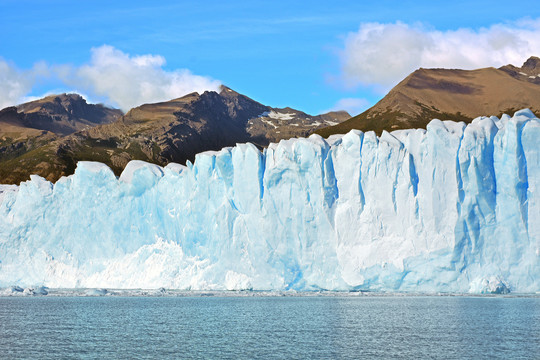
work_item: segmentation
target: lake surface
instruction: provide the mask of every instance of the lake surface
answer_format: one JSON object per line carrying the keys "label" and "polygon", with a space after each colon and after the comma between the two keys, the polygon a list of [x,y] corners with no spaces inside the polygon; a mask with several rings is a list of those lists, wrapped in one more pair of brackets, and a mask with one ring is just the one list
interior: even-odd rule
{"label": "lake surface", "polygon": [[40,358],[127,359],[199,358],[204,359],[376,359],[384,358],[405,359],[431,358],[436,359],[540,359],[540,298],[476,297],[364,297],[213,297],[0,297],[0,359]]}

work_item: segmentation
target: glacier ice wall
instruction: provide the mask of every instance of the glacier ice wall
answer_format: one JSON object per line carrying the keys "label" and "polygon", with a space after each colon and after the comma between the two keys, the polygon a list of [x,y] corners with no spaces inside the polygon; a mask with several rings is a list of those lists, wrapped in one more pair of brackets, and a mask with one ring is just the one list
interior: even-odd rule
{"label": "glacier ice wall", "polygon": [[74,174],[53,184],[37,176],[17,187],[0,186],[0,287],[17,284],[22,286],[140,288],[302,290],[328,289],[437,292],[540,292],[540,121],[527,109],[512,116],[476,118],[471,124],[434,120],[423,130],[400,130],[377,137],[371,132],[354,131],[325,140],[314,135],[306,139],[292,139],[271,145],[262,153],[249,143],[215,152],[201,153],[186,167],[173,163],[164,168],[138,161],[130,162],[118,180],[106,165],[80,161]]}

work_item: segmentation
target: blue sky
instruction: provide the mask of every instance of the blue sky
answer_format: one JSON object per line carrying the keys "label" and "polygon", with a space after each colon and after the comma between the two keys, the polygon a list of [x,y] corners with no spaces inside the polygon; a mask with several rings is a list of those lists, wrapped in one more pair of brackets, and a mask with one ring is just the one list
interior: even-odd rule
{"label": "blue sky", "polygon": [[359,112],[379,100],[385,92],[411,71],[421,66],[474,68],[522,61],[532,54],[540,55],[540,7],[536,2],[459,1],[449,2],[423,1],[272,1],[195,1],[156,2],[140,1],[47,1],[1,0],[0,8],[0,82],[7,85],[0,92],[0,105],[5,106],[51,92],[78,91],[93,101],[106,102],[125,109],[141,103],[177,97],[192,90],[211,89],[222,83],[264,104],[279,107],[289,106],[314,114],[338,107],[348,107],[351,112]]}

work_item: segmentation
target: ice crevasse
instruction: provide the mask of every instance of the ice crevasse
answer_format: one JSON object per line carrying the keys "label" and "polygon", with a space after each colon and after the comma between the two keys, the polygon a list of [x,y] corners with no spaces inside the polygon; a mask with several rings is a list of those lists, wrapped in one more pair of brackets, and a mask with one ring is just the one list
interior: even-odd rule
{"label": "ice crevasse", "polygon": [[262,152],[250,143],[199,154],[193,164],[161,167],[139,161],[131,161],[118,179],[106,165],[92,162],[79,162],[74,175],[62,178],[53,184],[35,175],[18,186],[0,186],[0,288],[12,285],[72,288],[159,288],[225,290],[360,290],[418,292],[496,293],[503,292],[534,293],[540,291],[540,121],[530,110],[521,110],[512,117],[479,117],[470,124],[432,120],[425,130],[418,129],[384,132],[379,138],[372,132],[352,131],[326,140],[316,135],[274,143]]}

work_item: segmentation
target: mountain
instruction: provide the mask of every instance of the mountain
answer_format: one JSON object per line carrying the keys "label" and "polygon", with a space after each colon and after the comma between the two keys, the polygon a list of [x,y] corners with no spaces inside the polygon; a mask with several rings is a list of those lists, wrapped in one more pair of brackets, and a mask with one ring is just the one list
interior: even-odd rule
{"label": "mountain", "polygon": [[540,110],[540,58],[530,57],[520,69],[512,65],[507,65],[500,68],[486,68],[474,70],[439,69],[419,69],[408,76],[391,90],[386,96],[375,105],[363,113],[337,125],[316,131],[319,134],[326,137],[332,134],[345,133],[352,129],[358,129],[364,131],[374,130],[379,135],[384,130],[388,131],[411,128],[424,128],[432,118],[470,122],[473,118],[487,114],[499,116],[503,113],[513,113],[516,109],[529,108],[538,114]]}
{"label": "mountain", "polygon": [[62,94],[60,95],[51,95],[41,99],[25,103],[17,106],[17,117],[21,125],[25,127],[49,131],[56,134],[63,135],[68,135],[72,133],[98,125],[110,123],[116,120],[123,115],[122,111],[106,107],[100,104],[88,104],[84,98],[77,94]]}
{"label": "mountain", "polygon": [[138,161],[129,162],[118,180],[105,164],[79,161],[75,174],[53,184],[36,176],[18,186],[0,186],[0,286],[47,286],[57,288],[112,288],[208,290],[353,290],[427,293],[539,293],[540,285],[540,121],[529,110],[521,110],[512,117],[481,117],[468,124],[434,120],[424,130],[412,129],[386,133],[377,138],[373,132],[354,131],[326,140],[316,135],[273,143],[263,153],[250,143],[199,154],[193,164],[186,167],[174,164],[163,167]]}
{"label": "mountain", "polygon": [[18,151],[28,151],[53,140],[90,127],[113,122],[120,118],[123,114],[120,110],[108,108],[102,105],[88,104],[84,98],[77,94],[62,94],[48,96],[42,99],[29,102],[17,106],[6,108],[0,111],[0,159],[16,155]]}
{"label": "mountain", "polygon": [[[4,146],[8,144],[21,144],[16,146],[24,145],[22,140],[45,137],[49,140],[71,134],[77,131],[89,128],[97,125],[110,123],[120,118],[123,114],[120,110],[109,108],[102,105],[88,104],[84,98],[77,94],[62,94],[48,96],[44,98],[0,110],[0,140]],[[6,149],[0,148],[0,156],[6,153]]]}
{"label": "mountain", "polygon": [[[120,110],[108,108],[102,105],[88,104],[84,98],[77,94],[63,94],[48,96],[42,99],[29,102],[17,106],[6,108],[0,111],[0,183],[3,181],[12,182],[17,179],[21,180],[28,177],[29,173],[39,173],[47,170],[55,161],[55,154],[42,151],[43,147],[50,148],[53,143],[72,133],[98,125],[110,123],[119,119],[123,114]],[[60,170],[55,172],[60,175]]]}
{"label": "mountain", "polygon": [[[7,151],[9,160],[0,164],[0,183],[17,183],[28,178],[30,174],[37,174],[53,181],[64,175],[72,174],[78,161],[85,160],[98,161],[108,164],[118,175],[130,160],[143,160],[165,166],[170,162],[183,163],[194,160],[196,154],[208,150],[217,150],[227,146],[233,146],[237,143],[250,142],[262,147],[285,138],[304,136],[317,129],[342,122],[351,116],[345,112],[335,112],[314,116],[289,108],[273,108],[259,103],[222,85],[220,92],[208,91],[201,94],[192,93],[180,98],[165,102],[143,105],[133,109],[113,122],[109,121],[55,138],[30,151],[15,153]],[[37,108],[26,104],[24,109],[33,109]]]}

